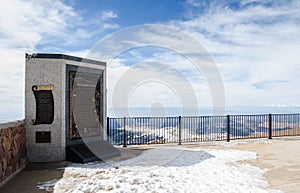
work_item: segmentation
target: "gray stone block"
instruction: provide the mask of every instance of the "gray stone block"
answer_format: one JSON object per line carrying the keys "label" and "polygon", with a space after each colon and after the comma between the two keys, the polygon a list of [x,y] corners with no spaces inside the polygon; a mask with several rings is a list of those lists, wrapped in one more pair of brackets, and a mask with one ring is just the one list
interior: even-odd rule
{"label": "gray stone block", "polygon": [[[89,68],[93,71],[93,69],[104,70],[104,80],[103,84],[104,102],[103,119],[106,120],[106,64],[103,62],[88,60],[76,57],[57,54],[33,54],[31,55],[26,55],[25,102],[25,114],[26,132],[27,154],[27,158],[29,162],[52,162],[65,160],[66,154],[65,156],[66,140],[67,126],[69,121],[66,117],[67,111],[70,110],[66,108],[66,83],[68,82],[66,79],[67,65],[79,66]],[[36,113],[36,103],[32,89],[32,85],[54,85],[54,89],[52,91],[54,102],[54,119],[52,124],[46,124],[32,125],[30,120],[35,119]],[[51,143],[36,143],[36,131],[51,131]]]}

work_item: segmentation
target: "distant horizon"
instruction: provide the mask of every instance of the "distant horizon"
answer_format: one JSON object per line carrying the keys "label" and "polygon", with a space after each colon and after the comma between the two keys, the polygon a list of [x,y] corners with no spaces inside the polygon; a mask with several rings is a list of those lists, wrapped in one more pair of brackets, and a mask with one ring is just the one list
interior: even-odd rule
{"label": "distant horizon", "polygon": [[[297,114],[300,113],[300,105],[294,106],[252,106],[239,105],[235,106],[229,106],[225,107],[225,113],[221,115],[229,115],[227,114],[233,115],[242,114],[240,115],[247,114],[260,114],[279,113],[286,114],[293,113]],[[199,113],[197,114],[184,114],[180,113],[181,108],[179,107],[166,107],[165,109],[166,111],[165,116],[209,116],[213,115],[213,107],[211,106],[201,106],[199,109]],[[133,107],[129,108],[129,113],[131,113],[131,116],[159,116],[162,114],[160,113],[152,115],[149,111],[151,111],[151,108],[147,107]],[[107,112],[107,116],[113,118],[113,115],[112,108],[108,108]],[[118,110],[123,110],[125,109],[121,109],[115,108]]]}
{"label": "distant horizon", "polygon": [[[224,115],[231,114],[231,115],[240,114],[262,114],[275,113],[290,114],[288,113],[296,114],[300,113],[300,105],[269,105],[261,106],[239,105],[230,105],[226,107],[225,108],[226,111]],[[212,115],[212,111],[213,107],[211,106],[202,106],[201,105],[199,114],[195,115],[196,114],[184,115],[183,115],[179,113],[181,108],[179,107],[166,107],[167,111],[166,116],[208,116]],[[153,116],[149,113],[150,109],[151,108],[147,107],[130,107],[130,113],[132,113],[132,116]],[[12,121],[21,120],[25,118],[25,116],[8,115],[5,116],[1,114],[0,117],[0,123],[4,122],[8,122]],[[108,108],[107,111],[107,116],[113,118],[112,108]],[[158,115],[153,115],[156,116],[160,116]]]}

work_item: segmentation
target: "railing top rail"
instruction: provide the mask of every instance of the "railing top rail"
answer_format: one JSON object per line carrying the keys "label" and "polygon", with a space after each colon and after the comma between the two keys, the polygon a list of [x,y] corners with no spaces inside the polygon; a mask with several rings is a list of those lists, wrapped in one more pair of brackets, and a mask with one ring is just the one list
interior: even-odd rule
{"label": "railing top rail", "polygon": [[[282,113],[267,113],[269,114],[237,114],[219,115],[203,115],[195,116],[197,115],[187,116],[179,116],[182,118],[205,118],[209,117],[224,118],[228,116],[233,117],[245,116],[249,117],[262,116],[268,116],[271,114],[273,117],[273,115],[278,116],[300,116],[300,113],[290,113],[286,114]],[[162,116],[164,117],[156,116],[134,116],[130,117],[109,117],[109,119],[145,119],[170,119],[175,118],[173,119],[180,117],[178,116]]]}
{"label": "railing top rail", "polygon": [[220,118],[224,118],[228,115],[201,115],[197,116],[182,116],[182,118],[202,118],[213,117]]}
{"label": "railing top rail", "polygon": [[288,116],[292,116],[296,115],[300,116],[300,113],[291,113],[287,114],[281,113],[272,113],[272,115],[282,116],[287,115]]}
{"label": "railing top rail", "polygon": [[229,116],[233,117],[242,116],[253,117],[258,116],[256,117],[261,116],[268,116],[271,114],[232,114]]}
{"label": "railing top rail", "polygon": [[131,117],[108,117],[111,119],[125,119],[123,118],[128,119],[157,119],[168,118],[168,119],[175,118],[173,119],[180,117],[178,116],[167,116],[163,117],[155,116],[151,117],[153,116],[149,117],[151,116],[139,116],[141,117],[137,116],[133,116]]}

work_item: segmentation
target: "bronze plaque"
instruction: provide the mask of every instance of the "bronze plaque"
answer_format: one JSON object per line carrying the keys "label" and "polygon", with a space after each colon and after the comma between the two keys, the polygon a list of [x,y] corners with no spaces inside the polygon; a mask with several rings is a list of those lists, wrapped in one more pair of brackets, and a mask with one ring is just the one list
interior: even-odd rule
{"label": "bronze plaque", "polygon": [[37,131],[36,134],[36,143],[51,143],[51,131]]}
{"label": "bronze plaque", "polygon": [[[100,118],[103,112],[101,112],[102,100],[103,95],[101,85],[102,79],[102,75],[86,73],[79,73],[75,71],[69,71],[69,110],[70,114],[69,121],[69,140],[81,139],[83,137],[94,137],[100,135],[100,127],[101,122]],[[96,85],[93,83],[97,82]]]}
{"label": "bronze plaque", "polygon": [[54,87],[51,85],[41,86],[35,85],[31,87],[34,94],[36,102],[36,118],[31,121],[31,124],[35,125],[40,124],[51,124],[53,123],[54,115],[54,103],[52,91]]}

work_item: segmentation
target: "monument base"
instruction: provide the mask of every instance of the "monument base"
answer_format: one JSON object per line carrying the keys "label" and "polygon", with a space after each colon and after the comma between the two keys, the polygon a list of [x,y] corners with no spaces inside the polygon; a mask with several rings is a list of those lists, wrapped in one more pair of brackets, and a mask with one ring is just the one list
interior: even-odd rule
{"label": "monument base", "polygon": [[[72,162],[80,163],[84,163],[101,160],[118,156],[121,154],[119,150],[107,142],[105,141],[98,141],[94,142],[90,142],[86,145],[87,144],[81,144],[77,145],[67,146],[66,151],[66,160]],[[91,148],[95,153],[95,154],[90,150]],[[96,156],[99,155],[100,157]]]}

